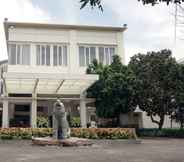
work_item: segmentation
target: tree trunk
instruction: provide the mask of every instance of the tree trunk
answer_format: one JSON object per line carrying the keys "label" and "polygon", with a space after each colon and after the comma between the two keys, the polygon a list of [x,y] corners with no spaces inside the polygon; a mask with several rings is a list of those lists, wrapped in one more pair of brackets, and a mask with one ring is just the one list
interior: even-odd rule
{"label": "tree trunk", "polygon": [[181,122],[180,125],[180,129],[183,129],[184,127],[184,122]]}
{"label": "tree trunk", "polygon": [[160,130],[161,130],[163,126],[165,117],[166,116],[162,115],[160,116],[159,129]]}
{"label": "tree trunk", "polygon": [[159,116],[160,118],[160,120],[158,121],[154,119],[152,115],[150,115],[151,119],[152,122],[157,124],[160,131],[162,129],[164,122],[165,116],[163,115]]}

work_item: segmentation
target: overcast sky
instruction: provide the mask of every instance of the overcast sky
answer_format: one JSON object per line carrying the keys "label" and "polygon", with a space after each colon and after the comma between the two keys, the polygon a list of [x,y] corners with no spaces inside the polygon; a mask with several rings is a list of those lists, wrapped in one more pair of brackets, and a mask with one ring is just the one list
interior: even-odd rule
{"label": "overcast sky", "polygon": [[167,48],[173,50],[173,56],[179,59],[183,57],[184,45],[182,48],[183,41],[181,39],[183,35],[178,32],[177,44],[175,46],[174,39],[174,5],[167,6],[166,4],[158,5],[154,7],[150,6],[144,6],[136,0],[103,0],[104,8],[104,12],[102,12],[97,9],[91,10],[90,6],[82,10],[80,8],[79,0],[0,0],[3,1],[0,6],[0,60],[6,59],[7,55],[4,35],[3,26],[3,21],[6,16],[10,21],[37,22],[72,24],[100,25],[122,26],[127,23],[128,29],[125,33],[125,50],[126,62],[127,64],[131,56],[138,53],[146,53],[147,51],[158,50]]}

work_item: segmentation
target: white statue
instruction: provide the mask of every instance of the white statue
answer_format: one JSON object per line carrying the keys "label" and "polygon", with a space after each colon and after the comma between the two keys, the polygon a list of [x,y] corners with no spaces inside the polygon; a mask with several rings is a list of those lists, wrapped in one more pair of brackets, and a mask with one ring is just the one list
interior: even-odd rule
{"label": "white statue", "polygon": [[66,115],[65,107],[63,103],[58,99],[54,104],[53,115],[53,132],[54,130],[53,134],[56,139],[65,139],[70,137],[70,130]]}

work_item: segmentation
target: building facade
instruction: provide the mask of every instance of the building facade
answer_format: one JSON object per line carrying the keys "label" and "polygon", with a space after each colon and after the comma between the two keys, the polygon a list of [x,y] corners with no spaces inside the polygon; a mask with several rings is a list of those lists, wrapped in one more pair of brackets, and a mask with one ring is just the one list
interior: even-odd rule
{"label": "building facade", "polygon": [[79,115],[81,119],[81,126],[85,128],[87,124],[95,114],[94,103],[95,99],[86,98],[85,91],[98,80],[98,75],[92,75],[86,74],[86,67],[95,59],[102,63],[107,65],[111,63],[113,54],[121,55],[123,64],[125,59],[124,55],[123,40],[123,34],[127,27],[113,27],[83,26],[71,25],[49,24],[26,23],[8,22],[6,19],[4,26],[7,44],[8,58],[8,63],[2,62],[3,69],[1,72],[1,91],[0,102],[2,125],[3,128],[18,126],[33,127],[33,128],[37,127],[37,117],[46,115],[51,117],[53,105],[57,98],[61,99],[70,115],[75,116]]}

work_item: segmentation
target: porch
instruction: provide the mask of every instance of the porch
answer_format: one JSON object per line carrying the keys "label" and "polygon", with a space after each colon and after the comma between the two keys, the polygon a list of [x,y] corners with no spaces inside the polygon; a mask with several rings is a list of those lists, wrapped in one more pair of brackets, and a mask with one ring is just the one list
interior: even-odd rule
{"label": "porch", "polygon": [[48,74],[34,74],[8,73],[3,74],[3,94],[0,98],[0,104],[2,116],[2,127],[5,128],[12,126],[12,121],[13,119],[18,126],[29,126],[33,128],[37,128],[37,116],[46,116],[51,117],[52,115],[53,104],[59,97],[64,104],[69,115],[79,114],[81,121],[81,127],[87,127],[87,124],[90,120],[90,113],[88,113],[88,108],[90,108],[90,105],[94,103],[95,100],[93,99],[86,98],[85,93],[86,89],[94,83],[98,79],[98,75],[84,75]]}

